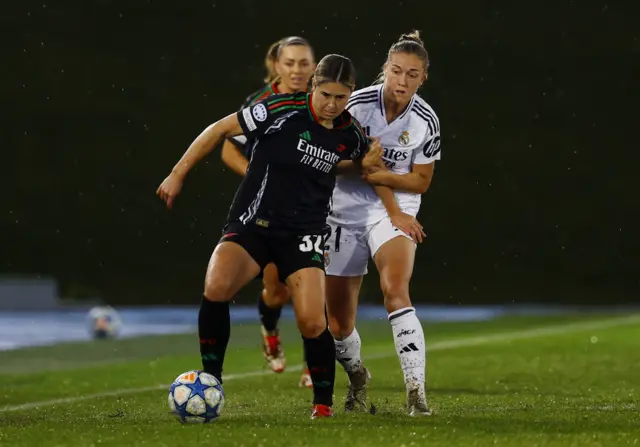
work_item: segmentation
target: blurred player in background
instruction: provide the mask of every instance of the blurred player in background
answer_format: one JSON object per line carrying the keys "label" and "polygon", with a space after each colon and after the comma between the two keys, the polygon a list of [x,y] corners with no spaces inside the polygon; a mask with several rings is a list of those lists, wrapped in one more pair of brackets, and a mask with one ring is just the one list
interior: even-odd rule
{"label": "blurred player in background", "polygon": [[[265,86],[248,97],[242,107],[247,107],[274,94],[294,93],[307,91],[315,67],[314,52],[309,43],[301,37],[291,36],[282,39],[272,44],[268,50],[265,59],[265,67],[267,74],[264,80]],[[279,280],[277,268],[272,263],[267,265],[262,273],[263,289],[258,301],[258,307],[261,323],[264,356],[270,368],[277,373],[283,372],[286,366],[286,360],[282,346],[277,325],[281,314],[282,306],[290,300],[290,293],[286,285]],[[247,136],[242,135],[224,140],[221,155],[223,162],[237,174],[245,176],[251,155],[253,141],[247,141]],[[305,361],[302,375],[299,382],[300,386],[311,388],[313,384]]]}

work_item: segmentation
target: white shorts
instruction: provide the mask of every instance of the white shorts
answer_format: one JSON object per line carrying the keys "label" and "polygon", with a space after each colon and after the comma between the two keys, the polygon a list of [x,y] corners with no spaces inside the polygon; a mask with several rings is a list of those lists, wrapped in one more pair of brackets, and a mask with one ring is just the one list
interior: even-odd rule
{"label": "white shorts", "polygon": [[411,237],[393,225],[388,216],[376,223],[365,227],[345,227],[337,225],[329,218],[327,222],[331,227],[332,231],[325,245],[325,271],[327,275],[347,277],[354,276],[361,276],[367,274],[369,257],[373,258],[378,250],[383,244],[396,237],[403,236],[413,241]]}

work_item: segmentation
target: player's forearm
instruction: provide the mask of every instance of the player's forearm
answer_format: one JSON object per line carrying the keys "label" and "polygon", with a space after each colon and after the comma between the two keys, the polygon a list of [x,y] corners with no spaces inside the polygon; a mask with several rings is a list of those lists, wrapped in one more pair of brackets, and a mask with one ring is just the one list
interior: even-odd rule
{"label": "player's forearm", "polygon": [[376,193],[381,200],[389,216],[393,216],[402,212],[402,211],[398,204],[397,204],[393,190],[387,186],[373,185],[373,187]]}
{"label": "player's forearm", "polygon": [[353,161],[349,160],[343,160],[338,163],[336,167],[336,174],[341,175],[349,175],[347,174],[355,175],[360,173],[360,167],[356,165]]}
{"label": "player's forearm", "polygon": [[238,148],[233,145],[233,143],[225,142],[222,148],[221,156],[223,163],[233,171],[239,175],[245,176],[248,166],[248,161],[246,157],[242,154]]}
{"label": "player's forearm", "polygon": [[191,144],[187,150],[172,170],[173,173],[183,177],[201,160],[213,150],[227,135],[222,121],[218,121],[205,129]]}
{"label": "player's forearm", "polygon": [[367,180],[373,185],[386,186],[396,191],[401,191],[419,194],[422,194],[426,192],[429,186],[430,181],[418,173],[396,174],[387,171],[379,171],[367,176]]}

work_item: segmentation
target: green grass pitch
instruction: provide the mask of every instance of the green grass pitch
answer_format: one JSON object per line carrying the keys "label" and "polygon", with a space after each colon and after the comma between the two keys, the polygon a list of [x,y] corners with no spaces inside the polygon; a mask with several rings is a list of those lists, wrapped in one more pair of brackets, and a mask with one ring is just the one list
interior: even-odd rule
{"label": "green grass pitch", "polygon": [[388,322],[364,322],[360,326],[364,358],[373,375],[369,395],[377,410],[376,414],[349,414],[342,411],[347,379],[339,365],[335,393],[335,418],[310,421],[311,391],[297,387],[302,341],[291,324],[283,326],[283,339],[289,365],[285,373],[277,375],[265,369],[260,349],[259,329],[254,325],[234,325],[225,365],[226,404],[222,418],[215,423],[199,426],[178,424],[167,412],[167,385],[180,373],[200,366],[196,336],[191,334],[69,344],[0,352],[0,446],[192,446],[490,446],[597,446],[640,445],[640,417],[637,410],[640,391],[640,316],[600,315],[556,317],[508,317],[486,322],[425,324],[429,397],[436,414],[430,417],[408,417],[404,407],[404,386]]}

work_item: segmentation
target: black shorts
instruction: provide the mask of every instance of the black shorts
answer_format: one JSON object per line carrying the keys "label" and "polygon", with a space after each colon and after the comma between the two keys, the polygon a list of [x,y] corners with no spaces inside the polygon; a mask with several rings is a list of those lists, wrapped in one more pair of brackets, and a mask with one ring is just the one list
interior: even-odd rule
{"label": "black shorts", "polygon": [[301,269],[312,267],[319,268],[324,272],[324,243],[326,238],[326,234],[313,234],[300,236],[294,235],[272,235],[254,228],[250,224],[246,226],[235,222],[226,226],[219,242],[235,242],[244,248],[260,267],[261,273],[267,264],[274,263],[277,268],[280,281],[285,282],[290,275]]}

